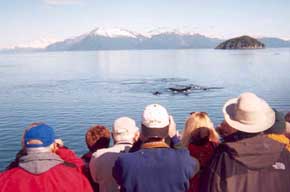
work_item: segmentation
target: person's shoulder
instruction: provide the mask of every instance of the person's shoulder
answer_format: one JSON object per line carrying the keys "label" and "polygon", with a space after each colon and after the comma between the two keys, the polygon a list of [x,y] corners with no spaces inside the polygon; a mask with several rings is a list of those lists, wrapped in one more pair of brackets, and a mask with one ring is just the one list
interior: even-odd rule
{"label": "person's shoulder", "polygon": [[97,158],[108,152],[110,152],[110,148],[102,148],[104,149],[100,149],[93,153],[92,156],[93,158]]}
{"label": "person's shoulder", "polygon": [[179,160],[177,161],[183,162],[192,163],[196,164],[196,161],[199,161],[197,160],[193,157],[190,154],[189,150],[187,149],[180,149],[178,150],[173,150],[173,157],[177,158]]}
{"label": "person's shoulder", "polygon": [[229,149],[230,151],[232,147],[231,146],[232,143],[231,143],[223,142],[225,143],[220,143],[220,144],[216,146],[216,152],[219,153],[225,153],[229,151]]}
{"label": "person's shoulder", "polygon": [[142,149],[135,152],[127,153],[120,153],[118,157],[117,161],[119,161],[119,163],[123,163],[130,164],[136,162],[137,159],[141,158],[142,154],[143,156],[144,151]]}
{"label": "person's shoulder", "polygon": [[224,166],[226,163],[227,167],[232,167],[239,164],[233,157],[234,153],[235,154],[237,153],[227,144],[229,143],[220,143],[214,150],[212,156],[209,161],[207,165],[208,168],[215,171],[217,175],[220,175],[222,170],[224,169]]}
{"label": "person's shoulder", "polygon": [[23,169],[22,169],[18,167],[15,167],[13,168],[0,173],[0,177],[1,179],[5,177],[13,175],[17,175],[18,173],[23,172]]}
{"label": "person's shoulder", "polygon": [[122,152],[119,154],[119,158],[123,158],[128,159],[138,156],[141,154],[142,154],[142,150],[137,150],[139,151],[132,152],[128,153],[130,152],[126,153],[128,152]]}
{"label": "person's shoulder", "polygon": [[[29,178],[29,173],[24,171],[18,167],[17,167],[10,169],[1,173],[0,174],[0,191],[13,191],[15,190],[11,190],[16,186],[14,184],[16,183],[20,185],[24,182],[26,181],[27,183],[27,178]],[[25,179],[25,180],[23,179],[24,177]]]}
{"label": "person's shoulder", "polygon": [[170,153],[172,153],[183,156],[190,156],[189,150],[186,148],[172,149],[174,148],[167,148],[167,152]]}
{"label": "person's shoulder", "polygon": [[64,163],[57,165],[49,170],[43,174],[41,174],[42,180],[45,178],[45,181],[57,186],[57,183],[68,187],[66,188],[70,191],[73,189],[77,191],[82,190],[80,191],[84,191],[84,189],[88,191],[92,191],[88,180],[84,174],[78,171],[75,167],[65,163]]}
{"label": "person's shoulder", "polygon": [[68,163],[64,162],[64,163],[57,165],[49,170],[43,174],[43,176],[52,174],[53,175],[57,177],[62,178],[68,180],[72,180],[72,177],[77,178],[82,178],[84,177],[83,173],[79,172],[74,164],[70,163]]}
{"label": "person's shoulder", "polygon": [[114,145],[108,148],[106,148],[100,149],[95,152],[94,152],[92,156],[95,158],[97,158],[105,154],[106,153],[112,152],[117,153],[121,152],[126,146],[124,145],[125,146],[121,145]]}
{"label": "person's shoulder", "polygon": [[19,167],[16,167],[9,170],[5,171],[0,174],[0,186],[4,183],[11,182],[11,181],[15,183],[16,182],[22,182],[23,180],[23,178],[28,179],[34,177],[35,175],[28,172]]}

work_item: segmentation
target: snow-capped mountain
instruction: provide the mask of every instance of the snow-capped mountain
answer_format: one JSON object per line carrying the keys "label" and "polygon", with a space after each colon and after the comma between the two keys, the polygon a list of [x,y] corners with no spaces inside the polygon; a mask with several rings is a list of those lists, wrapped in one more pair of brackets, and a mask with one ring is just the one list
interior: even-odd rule
{"label": "snow-capped mountain", "polygon": [[95,29],[88,33],[88,35],[93,36],[100,36],[112,38],[126,37],[131,38],[138,38],[143,35],[142,34],[125,29],[116,28],[112,28],[108,29],[101,27],[99,27]]}
{"label": "snow-capped mountain", "polygon": [[168,34],[185,35],[195,35],[198,33],[194,33],[192,30],[188,29],[176,29],[161,27],[159,28],[158,28],[151,30],[147,32],[146,33],[147,36],[150,37],[161,34]]}
{"label": "snow-capped mountain", "polygon": [[[206,48],[214,48],[225,39],[212,38],[199,34],[187,29],[181,29],[159,28],[143,32],[130,31],[130,30],[118,28],[108,28],[98,27],[93,30],[75,37],[66,39],[62,41],[59,41],[52,43],[46,40],[32,42],[25,45],[18,46],[12,49],[3,50],[7,52],[42,51],[63,51],[86,50],[114,50],[137,49],[183,49]],[[277,38],[257,38],[268,47],[290,47],[290,41]]]}
{"label": "snow-capped mountain", "polygon": [[57,51],[80,50],[95,50],[128,49],[133,49],[138,48],[139,41],[145,38],[140,34],[127,30],[115,28],[109,29],[97,28],[89,32],[74,38],[69,39],[49,45],[46,49],[48,51]]}
{"label": "snow-capped mountain", "polygon": [[57,51],[80,50],[107,50],[130,49],[169,49],[210,48],[214,48],[217,44],[221,42],[222,40],[214,38],[210,38],[191,32],[187,32],[178,30],[162,29],[158,29],[143,33],[132,31],[126,29],[114,28],[107,29],[103,28],[96,28],[90,32],[77,37],[69,39],[49,45],[46,49],[48,51]]}

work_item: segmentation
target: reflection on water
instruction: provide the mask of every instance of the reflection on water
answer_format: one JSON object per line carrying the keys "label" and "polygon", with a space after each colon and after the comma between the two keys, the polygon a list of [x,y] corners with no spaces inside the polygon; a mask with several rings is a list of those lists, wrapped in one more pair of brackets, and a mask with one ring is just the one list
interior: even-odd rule
{"label": "reflection on water", "polygon": [[[175,118],[179,129],[183,129],[185,119],[191,111],[207,111],[216,125],[222,120],[221,108],[226,100],[236,96],[245,91],[252,91],[264,98],[274,107],[283,112],[290,111],[290,74],[290,49],[265,49],[263,50],[228,51],[222,50],[170,50],[106,51],[44,53],[9,55],[0,55],[0,100],[1,104],[0,111],[0,128],[1,132],[0,149],[0,169],[3,169],[14,156],[20,147],[20,139],[24,127],[35,121],[44,121],[55,128],[58,136],[64,140],[65,144],[75,150],[80,155],[86,151],[84,136],[87,128],[94,124],[103,124],[111,128],[113,120],[124,115],[135,118],[139,125],[143,108],[149,103],[159,103],[167,107],[169,111]],[[184,86],[188,85],[210,88],[223,88],[221,89],[193,90],[187,94],[175,94],[168,90],[169,87]],[[158,95],[151,94],[157,91],[163,93]]]}

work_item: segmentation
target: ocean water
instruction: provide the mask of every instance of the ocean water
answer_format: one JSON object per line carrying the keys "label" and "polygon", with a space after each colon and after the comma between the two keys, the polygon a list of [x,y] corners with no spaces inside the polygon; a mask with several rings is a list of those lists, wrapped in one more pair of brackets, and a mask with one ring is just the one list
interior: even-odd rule
{"label": "ocean water", "polygon": [[[20,147],[21,136],[24,128],[31,123],[42,121],[55,128],[57,135],[62,139],[66,145],[76,151],[79,156],[87,151],[84,136],[87,129],[94,124],[102,124],[110,128],[115,119],[122,116],[129,116],[135,119],[140,126],[141,112],[147,104],[159,103],[165,106],[174,117],[179,130],[183,129],[185,120],[191,111],[207,111],[216,126],[223,120],[222,105],[229,99],[247,91],[252,91],[269,102],[271,106],[283,112],[290,111],[290,48],[284,49],[242,50],[211,50],[207,49],[185,50],[141,50],[119,51],[57,52],[20,54],[0,54],[0,170],[4,169],[15,156]],[[195,85],[208,88],[195,90],[187,94],[176,94],[169,91],[168,87],[182,86]],[[152,95],[156,91],[160,91],[161,95]]]}

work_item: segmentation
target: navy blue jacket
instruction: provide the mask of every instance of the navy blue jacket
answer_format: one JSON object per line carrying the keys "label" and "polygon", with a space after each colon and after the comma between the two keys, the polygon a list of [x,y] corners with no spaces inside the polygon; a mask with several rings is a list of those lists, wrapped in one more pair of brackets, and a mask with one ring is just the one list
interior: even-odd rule
{"label": "navy blue jacket", "polygon": [[117,182],[121,187],[121,191],[131,192],[140,192],[144,191],[148,192],[176,192],[187,191],[189,188],[189,179],[193,177],[197,172],[199,168],[199,165],[197,160],[191,157],[187,149],[158,148],[149,148],[145,149],[140,149],[138,152],[122,154],[115,163],[113,170],[113,175]]}

